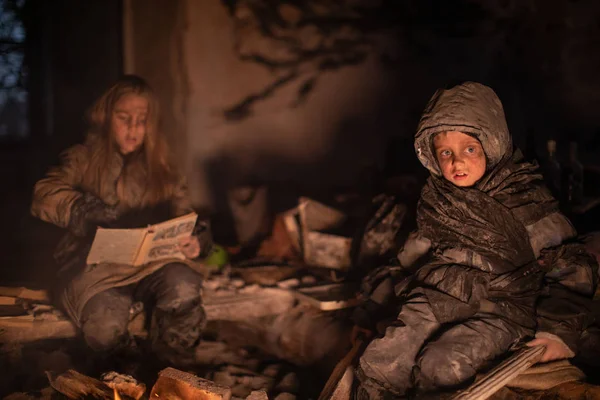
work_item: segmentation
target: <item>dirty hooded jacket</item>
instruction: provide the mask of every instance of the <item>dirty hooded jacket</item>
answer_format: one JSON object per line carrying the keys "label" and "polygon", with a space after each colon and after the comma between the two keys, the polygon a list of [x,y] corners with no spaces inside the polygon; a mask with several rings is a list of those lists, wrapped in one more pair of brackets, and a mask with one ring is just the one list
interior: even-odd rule
{"label": "dirty hooded jacket", "polygon": [[[595,291],[597,267],[580,243],[560,244],[576,235],[571,223],[558,211],[557,203],[545,187],[536,165],[524,161],[520,151],[514,150],[501,103],[492,89],[477,83],[469,82],[447,90],[440,90],[431,99],[421,119],[415,139],[415,149],[420,161],[431,173],[422,193],[417,212],[418,232],[409,239],[399,257],[401,263],[417,259],[421,254],[429,253],[428,262],[416,272],[414,284],[424,287],[436,316],[442,323],[464,319],[479,311],[490,312],[525,327],[538,329],[559,337],[575,352],[577,337],[585,323],[586,311],[581,299],[591,297]],[[480,141],[486,156],[487,166],[485,174],[474,186],[466,188],[457,187],[443,178],[433,150],[433,136],[446,131],[459,131],[475,137]],[[539,318],[535,319],[536,301]],[[542,286],[544,275],[548,284]]]}
{"label": "dirty hooded jacket", "polygon": [[[84,144],[75,145],[62,153],[60,165],[51,169],[44,178],[35,184],[31,211],[34,216],[63,228],[68,228],[72,212],[78,200],[88,192],[103,201],[106,205],[114,206],[121,215],[128,216],[120,219],[115,227],[130,228],[145,226],[189,213],[192,209],[185,182],[182,177],[176,185],[172,195],[164,204],[153,206],[144,206],[145,186],[145,173],[143,169],[133,170],[132,179],[123,179],[127,161],[121,154],[115,151],[109,158],[108,168],[103,172],[106,182],[115,182],[100,189],[88,185],[85,181],[84,177],[94,151],[100,143],[94,135],[90,135]],[[83,308],[94,295],[111,288],[124,286],[138,282],[170,262],[183,262],[199,271],[200,265],[190,260],[163,260],[136,267],[117,264],[86,265],[85,260],[94,236],[79,237],[67,231],[55,252],[55,258],[59,265],[58,281],[55,290],[57,299],[71,319],[79,326]]]}

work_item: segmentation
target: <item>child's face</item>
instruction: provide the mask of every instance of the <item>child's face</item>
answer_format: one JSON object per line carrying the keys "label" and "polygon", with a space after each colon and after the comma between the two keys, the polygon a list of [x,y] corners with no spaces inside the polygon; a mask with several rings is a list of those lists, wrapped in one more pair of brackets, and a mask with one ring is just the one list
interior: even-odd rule
{"label": "child's face", "polygon": [[146,133],[146,123],[148,111],[148,100],[144,97],[136,94],[130,93],[122,96],[115,104],[111,117],[111,128],[115,141],[119,148],[121,154],[126,155],[135,151],[143,144]]}
{"label": "child's face", "polygon": [[480,142],[476,138],[457,131],[443,132],[435,136],[433,141],[436,157],[444,178],[459,187],[470,187],[483,177],[486,169],[486,157]]}

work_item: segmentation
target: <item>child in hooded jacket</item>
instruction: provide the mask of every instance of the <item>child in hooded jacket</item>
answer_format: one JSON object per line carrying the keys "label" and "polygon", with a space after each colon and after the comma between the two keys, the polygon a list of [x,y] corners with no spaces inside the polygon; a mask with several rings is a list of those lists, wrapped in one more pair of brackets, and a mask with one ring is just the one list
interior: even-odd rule
{"label": "child in hooded jacket", "polygon": [[597,263],[580,242],[564,243],[577,235],[571,224],[559,211],[557,203],[545,187],[535,164],[525,162],[519,150],[514,150],[501,103],[492,89],[478,83],[468,82],[447,90],[439,90],[431,99],[421,119],[415,139],[417,158],[431,173],[422,191],[417,210],[418,230],[410,236],[398,257],[402,267],[411,267],[418,259],[420,267],[412,276],[409,284],[397,288],[397,294],[402,297],[402,307],[395,322],[386,329],[384,336],[373,340],[362,355],[357,370],[359,399],[377,399],[389,394],[403,397],[409,390],[428,391],[452,388],[469,382],[480,369],[527,338],[536,337],[529,345],[546,345],[544,361],[572,357],[577,350],[577,338],[586,319],[582,304],[593,296],[597,279]]}

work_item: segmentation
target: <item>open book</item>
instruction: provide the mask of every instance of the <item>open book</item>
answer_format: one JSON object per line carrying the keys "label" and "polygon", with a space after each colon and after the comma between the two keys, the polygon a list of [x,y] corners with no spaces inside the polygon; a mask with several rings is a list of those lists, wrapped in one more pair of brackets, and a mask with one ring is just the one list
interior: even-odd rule
{"label": "open book", "polygon": [[172,258],[185,259],[184,255],[180,252],[178,244],[181,238],[192,234],[196,223],[197,213],[191,213],[186,215],[144,228],[132,229],[112,229],[98,228],[87,259],[87,264],[110,263],[116,263],[137,266],[164,259]]}

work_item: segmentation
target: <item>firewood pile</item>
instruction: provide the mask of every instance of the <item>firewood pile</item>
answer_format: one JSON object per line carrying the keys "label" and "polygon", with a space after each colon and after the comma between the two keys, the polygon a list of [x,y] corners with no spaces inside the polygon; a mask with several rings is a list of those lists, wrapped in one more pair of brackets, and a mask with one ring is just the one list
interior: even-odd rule
{"label": "firewood pile", "polygon": [[47,375],[50,386],[36,393],[15,392],[4,398],[11,400],[68,398],[66,399],[106,399],[137,400],[149,398],[176,399],[209,399],[213,400],[260,399],[294,400],[297,396],[300,386],[297,376],[292,371],[279,376],[283,370],[281,364],[271,364],[264,368],[263,374],[235,366],[226,366],[222,370],[213,373],[214,381],[200,377],[192,373],[168,367],[159,372],[158,377],[152,387],[148,391],[145,384],[128,375],[111,372],[103,374],[99,380],[70,369],[60,374],[48,372]]}
{"label": "firewood pile", "polygon": [[178,399],[212,399],[216,400],[259,399],[295,400],[299,391],[300,384],[295,373],[288,372],[281,376],[283,366],[279,364],[270,364],[261,373],[231,365],[227,366],[211,374],[214,380],[202,378],[192,373],[168,367],[159,372],[158,377],[152,387],[148,391],[145,384],[128,375],[111,372],[103,374],[99,380],[70,369],[58,375],[48,371],[47,375],[50,386],[37,394],[20,392],[13,393],[4,398],[13,400],[22,399],[53,399],[57,398],[78,399],[82,398],[136,400],[147,398]]}

